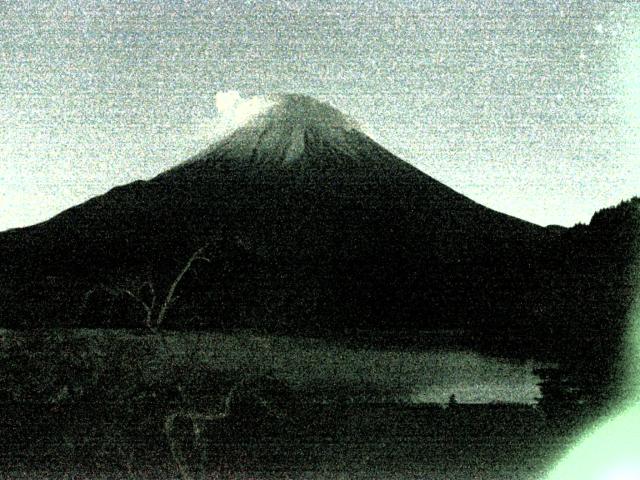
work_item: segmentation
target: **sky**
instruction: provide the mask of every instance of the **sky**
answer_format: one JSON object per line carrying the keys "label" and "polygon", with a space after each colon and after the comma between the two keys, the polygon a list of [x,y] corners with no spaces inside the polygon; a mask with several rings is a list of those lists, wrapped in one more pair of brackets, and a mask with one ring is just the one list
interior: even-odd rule
{"label": "sky", "polygon": [[244,97],[277,92],[303,93],[325,101],[354,118],[374,140],[435,178],[488,207],[537,223],[569,225],[589,220],[594,211],[640,193],[640,1],[479,0],[366,2],[361,0],[199,1],[12,1],[0,0],[0,230],[36,223],[115,186],[143,178],[149,178],[195,154],[219,136],[221,116],[216,107],[216,93],[235,91]]}

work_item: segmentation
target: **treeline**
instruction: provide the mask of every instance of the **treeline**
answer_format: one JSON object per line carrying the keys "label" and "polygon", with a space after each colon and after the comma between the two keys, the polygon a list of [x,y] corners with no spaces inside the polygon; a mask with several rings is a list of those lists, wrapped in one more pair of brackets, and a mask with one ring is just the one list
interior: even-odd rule
{"label": "treeline", "polygon": [[640,291],[640,198],[634,198],[596,213],[588,226],[578,225],[564,232],[555,248],[554,269],[542,291],[546,303],[540,321],[541,331],[547,333],[548,348],[557,363],[557,368],[542,369],[538,373],[542,376],[543,404],[560,415],[577,405],[585,411],[600,412],[604,409],[615,408],[628,392],[626,373],[630,359],[625,356],[631,341],[638,341],[630,337],[633,326],[632,303]]}

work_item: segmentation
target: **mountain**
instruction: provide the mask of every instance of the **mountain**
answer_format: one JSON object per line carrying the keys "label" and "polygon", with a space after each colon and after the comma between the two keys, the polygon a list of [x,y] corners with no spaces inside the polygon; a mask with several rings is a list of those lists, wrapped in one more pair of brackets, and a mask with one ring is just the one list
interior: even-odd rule
{"label": "mountain", "polygon": [[594,253],[586,247],[592,231],[589,225],[577,229],[546,228],[488,209],[458,193],[400,159],[365,135],[352,120],[328,105],[298,94],[271,97],[272,106],[198,155],[152,179],[121,186],[66,211],[41,224],[0,234],[0,318],[4,326],[20,327],[46,324],[141,327],[142,306],[109,294],[88,296],[100,284],[108,288],[126,283],[143,296],[166,291],[191,254],[205,245],[210,262],[199,262],[183,279],[165,325],[175,328],[202,326],[210,328],[246,327],[318,335],[352,334],[363,330],[416,332],[439,329],[463,329],[474,346],[514,355],[554,356],[559,350],[556,332],[566,323],[564,296],[577,291],[575,270]]}

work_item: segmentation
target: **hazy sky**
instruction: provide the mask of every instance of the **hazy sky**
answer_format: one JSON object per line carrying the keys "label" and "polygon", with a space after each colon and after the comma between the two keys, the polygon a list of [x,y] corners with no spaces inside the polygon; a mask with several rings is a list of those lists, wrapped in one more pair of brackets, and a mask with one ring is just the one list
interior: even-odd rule
{"label": "hazy sky", "polygon": [[273,92],[303,92],[326,101],[357,119],[374,139],[434,177],[485,205],[542,224],[588,221],[593,211],[640,193],[640,2],[634,1],[380,1],[186,1],[0,1],[0,230],[37,222],[116,185],[154,175],[195,153],[216,135],[215,93],[235,89],[245,96]]}

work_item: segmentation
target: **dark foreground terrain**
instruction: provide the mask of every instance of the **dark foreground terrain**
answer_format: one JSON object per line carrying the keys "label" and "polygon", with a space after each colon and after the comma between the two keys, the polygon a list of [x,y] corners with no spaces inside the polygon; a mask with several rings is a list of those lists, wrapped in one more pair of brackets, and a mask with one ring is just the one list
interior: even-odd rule
{"label": "dark foreground terrain", "polygon": [[114,331],[84,331],[2,332],[0,432],[0,478],[49,479],[195,479],[208,478],[283,479],[287,478],[506,479],[539,479],[555,462],[581,428],[574,411],[555,416],[547,407],[514,404],[444,405],[371,401],[343,390],[347,387],[336,385],[333,392],[325,386],[322,394],[308,390],[301,391],[272,376],[243,369],[219,369],[208,351],[222,338],[210,333],[203,342],[195,337],[168,333],[162,337]]}
{"label": "dark foreground terrain", "polygon": [[[566,446],[569,439],[566,429],[550,427],[539,412],[530,407],[477,405],[446,409],[436,406],[416,406],[360,404],[356,405],[297,405],[283,418],[236,418],[202,423],[205,438],[201,440],[206,459],[194,445],[191,427],[186,420],[177,421],[174,441],[179,445],[175,459],[162,432],[162,422],[142,409],[117,426],[110,422],[117,418],[123,420],[121,411],[93,406],[81,412],[61,411],[47,413],[15,405],[12,417],[4,420],[3,478],[200,478],[206,473],[206,478],[316,478],[539,479]],[[182,463],[182,471],[175,460]]]}

